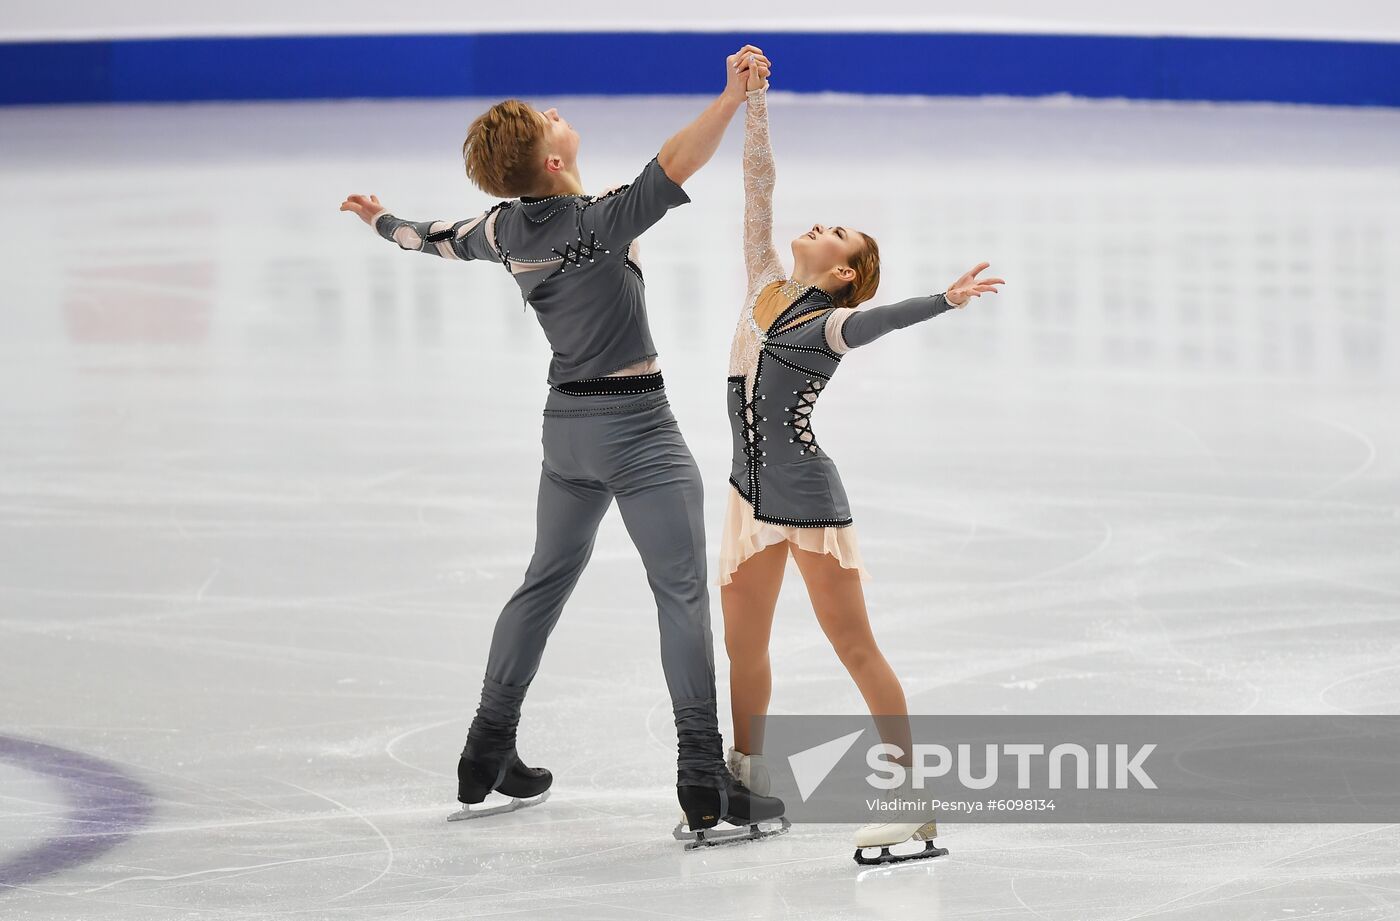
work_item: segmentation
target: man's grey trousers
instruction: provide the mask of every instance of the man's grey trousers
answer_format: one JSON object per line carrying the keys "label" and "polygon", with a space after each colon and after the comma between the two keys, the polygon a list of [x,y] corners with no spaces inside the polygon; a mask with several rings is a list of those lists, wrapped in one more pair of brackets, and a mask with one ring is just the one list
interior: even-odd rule
{"label": "man's grey trousers", "polygon": [[601,520],[615,498],[626,528],[642,558],[657,605],[663,667],[671,698],[678,736],[678,783],[717,786],[725,771],[716,714],[714,664],[707,581],[701,476],[662,389],[642,394],[571,395],[551,390],[544,409],[542,472],[538,489],[536,545],[523,581],[499,615],[492,639],[481,701],[468,738],[478,750],[512,750],[524,696],[537,671],[548,638],[589,559]]}

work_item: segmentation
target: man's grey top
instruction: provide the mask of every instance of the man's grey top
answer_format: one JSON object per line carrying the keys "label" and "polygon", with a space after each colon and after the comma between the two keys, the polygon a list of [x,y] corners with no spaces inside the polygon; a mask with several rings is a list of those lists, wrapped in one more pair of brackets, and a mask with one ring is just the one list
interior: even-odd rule
{"label": "man's grey top", "polygon": [[472,220],[410,222],[383,211],[375,220],[374,230],[403,248],[459,260],[493,260],[503,265],[518,283],[523,297],[532,307],[554,352],[547,379],[551,385],[602,376],[657,355],[647,320],[642,272],[629,256],[629,245],[671,208],[691,201],[683,189],[666,175],[656,158],[650,160],[635,181],[600,196],[563,195],[502,201]]}

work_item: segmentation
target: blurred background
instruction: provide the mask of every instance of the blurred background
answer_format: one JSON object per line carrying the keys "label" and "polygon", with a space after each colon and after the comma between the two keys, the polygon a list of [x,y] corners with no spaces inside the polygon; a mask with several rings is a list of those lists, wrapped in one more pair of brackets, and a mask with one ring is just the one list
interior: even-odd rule
{"label": "blurred background", "polygon": [[[1400,8],[1391,2],[923,3],[877,0],[838,9],[785,1],[733,13],[636,2],[507,6],[246,0],[235,5],[6,2],[0,15],[0,782],[0,912],[7,918],[744,918],[1251,919],[1400,917],[1396,826],[941,825],[949,859],[857,873],[847,826],[806,826],[764,843],[685,855],[673,839],[672,732],[644,571],[615,513],[555,634],[527,705],[520,746],[557,775],[550,804],[496,821],[447,826],[456,755],[475,703],[491,626],[531,554],[548,344],[502,271],[403,252],[336,208],[348,193],[374,193],[408,219],[465,219],[493,203],[464,179],[459,148],[472,117],[508,95],[559,109],[581,134],[581,175],[590,192],[627,181],[722,88],[724,57],[751,41],[775,62],[770,97],[779,245],[818,221],[857,227],[879,239],[884,265],[875,304],[940,290],[980,260],[1008,282],[1003,292],[850,355],[815,423],[844,476],[872,581],[866,593],[876,632],[918,713],[1388,713],[1400,703],[1400,170]],[[706,477],[713,564],[730,451],[722,379],[743,296],[739,119],[680,207],[640,240],[651,322],[674,410]],[[774,713],[861,713],[862,702],[817,626],[794,569],[773,631]],[[717,592],[712,590],[720,689],[727,688]]]}

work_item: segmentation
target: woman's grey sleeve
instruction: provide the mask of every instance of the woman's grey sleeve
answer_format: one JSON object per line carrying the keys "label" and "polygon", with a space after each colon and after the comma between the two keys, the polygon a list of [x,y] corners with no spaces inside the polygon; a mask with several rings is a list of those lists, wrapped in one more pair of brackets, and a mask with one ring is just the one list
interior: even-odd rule
{"label": "woman's grey sleeve", "polygon": [[841,337],[847,346],[853,348],[868,344],[889,332],[929,319],[952,308],[943,294],[911,298],[894,304],[856,310],[845,318],[840,330]]}

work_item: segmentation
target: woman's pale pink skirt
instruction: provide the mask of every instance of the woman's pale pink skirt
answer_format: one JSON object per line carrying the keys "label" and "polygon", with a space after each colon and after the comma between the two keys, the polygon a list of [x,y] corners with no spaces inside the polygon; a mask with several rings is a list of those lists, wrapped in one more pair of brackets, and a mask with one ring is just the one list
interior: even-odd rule
{"label": "woman's pale pink skirt", "polygon": [[833,555],[842,567],[858,570],[862,581],[869,581],[871,577],[861,558],[853,524],[842,527],[797,527],[758,521],[754,516],[752,506],[730,485],[726,490],[728,501],[721,541],[718,578],[716,584],[722,586],[730,583],[734,572],[748,558],[768,546],[788,541],[805,550]]}

